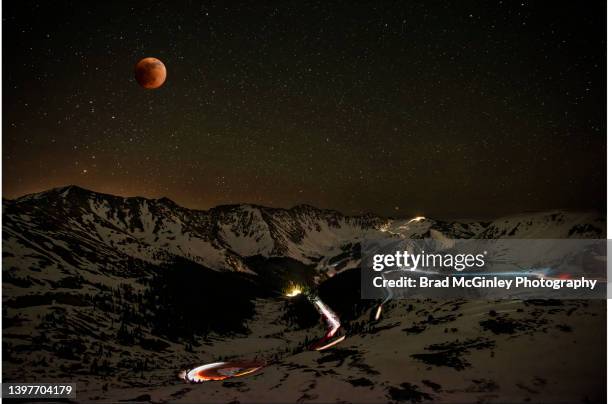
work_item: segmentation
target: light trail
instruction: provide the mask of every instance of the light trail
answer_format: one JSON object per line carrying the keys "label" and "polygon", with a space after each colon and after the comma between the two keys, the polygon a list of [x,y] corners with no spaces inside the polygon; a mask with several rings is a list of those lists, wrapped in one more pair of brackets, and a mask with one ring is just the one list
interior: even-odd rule
{"label": "light trail", "polygon": [[346,336],[339,332],[341,329],[341,324],[337,315],[316,295],[312,293],[308,293],[307,296],[308,300],[312,303],[324,319],[328,327],[327,331],[323,338],[310,345],[310,349],[320,351],[327,349],[339,343],[344,340]]}
{"label": "light trail", "polygon": [[377,308],[374,320],[377,321],[379,320],[382,313],[382,304],[384,303],[382,303],[378,305]]}
{"label": "light trail", "polygon": [[193,383],[200,383],[208,381],[218,381],[236,377],[241,377],[255,372],[265,366],[265,363],[257,361],[234,361],[232,362],[215,362],[203,365],[192,369],[188,371],[184,371],[179,374],[179,377],[188,382]]}
{"label": "light trail", "polygon": [[336,339],[325,345],[317,347],[314,347],[315,350],[320,351],[327,349],[339,343],[344,340],[346,336],[343,335],[337,339]]}
{"label": "light trail", "polygon": [[346,336],[341,333],[341,323],[339,318],[336,313],[332,310],[314,293],[303,289],[293,284],[285,295],[289,297],[294,297],[301,293],[305,295],[324,319],[327,326],[326,334],[319,340],[311,345],[310,349],[319,351],[327,349],[339,343],[344,340]]}
{"label": "light trail", "polygon": [[329,328],[326,334],[327,337],[332,337],[340,328],[341,324],[338,317],[328,306],[324,304],[318,296],[310,294],[308,298],[315,306],[319,312],[324,318]]}
{"label": "light trail", "polygon": [[422,216],[418,216],[408,221],[408,223],[417,222],[419,222],[426,219],[426,217]]}

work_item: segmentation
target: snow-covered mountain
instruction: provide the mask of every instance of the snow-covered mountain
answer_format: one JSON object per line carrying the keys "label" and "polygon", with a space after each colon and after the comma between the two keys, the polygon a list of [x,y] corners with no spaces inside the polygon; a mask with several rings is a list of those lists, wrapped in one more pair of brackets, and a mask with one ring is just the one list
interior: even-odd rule
{"label": "snow-covered mountain", "polygon": [[97,193],[74,186],[68,186],[3,202],[3,246],[5,267],[28,271],[35,269],[51,277],[59,272],[74,271],[94,274],[130,271],[124,264],[132,258],[156,265],[180,257],[213,269],[253,273],[245,258],[254,256],[291,258],[307,265],[317,265],[320,274],[337,273],[339,264],[344,269],[350,251],[366,237],[395,236],[413,238],[433,237],[464,238],[546,238],[599,237],[603,235],[604,219],[592,213],[547,212],[512,216],[490,222],[478,221],[442,221],[427,218],[396,220],[372,216],[345,216],[337,212],[302,205],[289,209],[276,209],[253,205],[236,205],[220,206],[206,211],[185,209],[168,199],[127,198]]}
{"label": "snow-covered mountain", "polygon": [[[408,310],[399,302],[382,327],[366,326],[368,302],[359,298],[360,245],[365,238],[389,237],[416,238],[603,238],[606,219],[594,213],[548,212],[522,214],[490,221],[472,220],[445,221],[428,218],[391,219],[372,216],[345,216],[337,212],[303,205],[285,210],[252,205],[220,206],[206,211],[183,208],[166,198],[156,199],[111,196],[69,186],[3,202],[3,378],[7,381],[76,380],[88,400],[130,399],[153,386],[160,401],[183,399],[201,402],[209,393],[223,401],[239,400],[243,381],[223,385],[222,391],[184,389],[176,384],[175,373],[179,368],[225,357],[245,357],[256,351],[267,358],[284,359],[251,384],[254,394],[270,395],[282,402],[295,401],[296,382],[301,392],[315,374],[323,383],[322,391],[338,392],[354,401],[400,396],[408,388],[395,377],[397,367],[411,366],[418,374],[435,365],[447,369],[449,364],[419,365],[419,360],[380,362],[376,357],[395,357],[390,347],[411,347],[414,358],[426,357],[435,340],[445,346],[447,329],[460,328],[468,345],[448,348],[457,355],[505,344],[490,327],[493,322],[512,323],[527,336],[559,326],[559,344],[576,336],[594,347],[589,333],[577,336],[564,331],[573,320],[587,322],[585,330],[601,326],[601,307],[577,302],[567,306],[566,311],[543,312],[540,307],[518,304],[512,318],[493,317],[479,324],[481,313],[508,312],[504,302],[471,304],[423,302]],[[279,298],[278,291],[288,279],[319,283],[320,294],[339,315],[349,334],[344,348],[329,357],[303,351],[304,340],[320,336],[315,309]],[[465,379],[478,379],[490,370],[489,353],[478,360],[477,373]],[[417,388],[427,396],[444,397],[435,384],[426,384]],[[449,313],[439,324],[423,318],[448,309]],[[468,385],[469,401],[480,396]],[[320,399],[331,403],[333,397],[321,395]],[[367,389],[370,395],[362,396],[358,389]],[[414,333],[424,335],[415,344]],[[410,334],[410,345],[401,341]],[[509,376],[500,370],[500,381]],[[598,350],[584,354],[594,358]],[[569,319],[574,310],[582,314]],[[455,390],[462,383],[450,383]],[[344,365],[343,355],[351,359]],[[556,347],[546,342],[549,350]]]}
{"label": "snow-covered mountain", "polygon": [[185,209],[166,199],[124,198],[92,192],[75,186],[70,186],[20,198],[12,201],[4,201],[4,220],[3,237],[6,265],[19,267],[40,265],[66,268],[75,266],[92,268],[111,264],[121,258],[131,257],[156,264],[170,260],[175,257],[183,257],[216,270],[249,271],[242,258],[257,255],[290,257],[305,263],[315,263],[323,256],[333,253],[338,246],[357,241],[367,232],[380,227],[386,221],[372,216],[346,217],[337,212],[304,206],[297,206],[288,210],[249,205],[222,206],[205,211]]}

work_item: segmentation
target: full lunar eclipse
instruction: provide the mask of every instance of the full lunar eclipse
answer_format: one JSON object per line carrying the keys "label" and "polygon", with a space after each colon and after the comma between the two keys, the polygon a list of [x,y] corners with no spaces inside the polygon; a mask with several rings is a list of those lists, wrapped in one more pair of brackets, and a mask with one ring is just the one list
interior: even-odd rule
{"label": "full lunar eclipse", "polygon": [[139,85],[147,89],[156,89],[163,85],[166,79],[166,67],[159,59],[152,57],[147,57],[138,62],[135,67],[135,78]]}

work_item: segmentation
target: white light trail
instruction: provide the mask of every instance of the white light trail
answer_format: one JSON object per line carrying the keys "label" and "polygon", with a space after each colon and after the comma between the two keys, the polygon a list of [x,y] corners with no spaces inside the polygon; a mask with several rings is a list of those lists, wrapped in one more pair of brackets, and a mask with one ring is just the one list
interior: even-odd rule
{"label": "white light trail", "polygon": [[225,362],[213,362],[215,363],[206,364],[195,368],[190,370],[187,374],[186,377],[187,380],[193,382],[198,382],[203,381],[206,379],[202,379],[198,374],[203,371],[213,369],[221,366],[225,364]]}
{"label": "white light trail", "polygon": [[318,296],[311,296],[310,298],[313,303],[319,312],[324,317],[329,328],[327,334],[326,332],[326,337],[330,337],[334,335],[337,331],[340,328],[341,324],[337,316],[329,307],[324,304]]}
{"label": "white light trail", "polygon": [[426,219],[426,217],[422,216],[418,216],[408,221],[408,223],[417,222],[421,221]]}

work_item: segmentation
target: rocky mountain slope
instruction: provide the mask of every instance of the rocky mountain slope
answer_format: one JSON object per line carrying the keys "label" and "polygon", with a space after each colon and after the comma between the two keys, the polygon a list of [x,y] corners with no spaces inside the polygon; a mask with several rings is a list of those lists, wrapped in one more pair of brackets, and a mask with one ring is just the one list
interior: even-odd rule
{"label": "rocky mountain slope", "polygon": [[86,271],[91,274],[130,272],[124,263],[134,259],[157,265],[181,257],[215,270],[225,270],[254,273],[244,258],[255,256],[291,258],[307,265],[316,265],[323,274],[329,269],[328,263],[359,243],[365,237],[382,237],[389,235],[413,238],[431,237],[440,234],[450,238],[497,238],[502,237],[525,238],[597,238],[603,235],[604,220],[593,213],[548,212],[518,215],[489,222],[479,221],[443,221],[425,218],[396,220],[371,216],[344,216],[337,212],[303,205],[288,209],[277,209],[251,205],[220,206],[206,211],[186,209],[167,199],[126,198],[92,192],[75,186],[70,186],[3,202],[3,246],[5,267],[28,270],[35,268],[52,278],[59,273]]}
{"label": "rocky mountain slope", "polygon": [[[605,310],[595,302],[562,302],[557,306],[499,302],[395,302],[380,325],[369,324],[370,302],[359,299],[360,244],[366,237],[531,238],[603,238],[606,220],[594,213],[550,212],[522,214],[490,221],[470,220],[444,221],[427,218],[392,219],[369,216],[347,217],[337,212],[305,206],[277,209],[251,205],[220,206],[206,211],[185,209],[167,199],[123,198],[69,186],[3,202],[3,376],[5,381],[76,380],[85,399],[165,401],[246,400],[269,397],[276,401],[404,401],[428,401],[460,389],[468,401],[507,392],[536,399],[532,384],[545,377],[546,363],[540,363],[532,378],[506,387],[501,379],[511,380],[488,355],[509,356],[509,350],[528,359],[533,349],[545,346],[548,353],[576,342],[584,343],[583,358],[595,363],[600,334],[579,331],[605,329]],[[289,281],[316,284],[323,299],[339,314],[349,336],[336,353],[319,354],[305,351],[306,341],[321,335],[317,314],[306,301],[282,299],[280,292]],[[272,364],[256,378],[205,386],[178,385],[175,376],[179,369],[212,360],[259,356]],[[584,380],[574,375],[573,397],[584,399],[583,389],[594,386],[587,370]],[[441,349],[456,361],[437,360],[435,355]],[[518,366],[513,373],[519,380],[527,371]],[[401,361],[393,360],[395,350],[406,356]],[[398,376],[399,368],[413,372],[410,376]],[[555,334],[554,343],[546,339],[546,333]],[[554,397],[554,383],[549,383],[550,397]],[[550,358],[550,370],[558,365]],[[427,378],[415,374],[428,371]]]}

